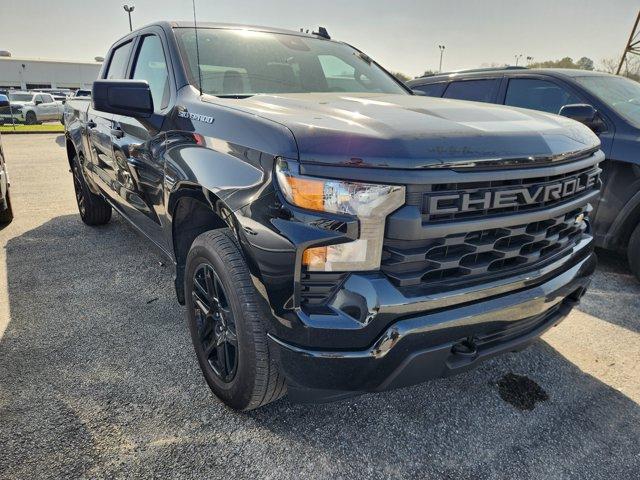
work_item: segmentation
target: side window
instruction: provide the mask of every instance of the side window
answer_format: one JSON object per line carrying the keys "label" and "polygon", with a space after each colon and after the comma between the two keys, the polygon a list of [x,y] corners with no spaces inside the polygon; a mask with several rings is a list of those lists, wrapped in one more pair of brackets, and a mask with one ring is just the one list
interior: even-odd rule
{"label": "side window", "polygon": [[149,84],[153,100],[153,104],[156,111],[164,108],[168,106],[170,96],[168,71],[160,39],[154,35],[149,35],[143,38],[137,57],[132,77],[133,79],[146,80]]}
{"label": "side window", "polygon": [[582,103],[580,99],[560,86],[552,82],[544,80],[528,78],[517,78],[509,80],[505,100],[505,105],[531,109],[557,114],[562,107],[569,104]]}
{"label": "side window", "polygon": [[34,103],[38,104],[39,103],[44,103],[43,95],[39,94],[34,97]]}
{"label": "side window", "polygon": [[43,94],[42,96],[44,104],[45,103],[53,103],[54,101],[53,97],[51,95],[47,94]]}
{"label": "side window", "polygon": [[452,82],[446,90],[444,94],[444,98],[474,101],[492,103],[499,86],[499,79],[493,79],[483,79],[456,81]]}
{"label": "side window", "polygon": [[107,72],[105,78],[108,79],[124,79],[131,49],[132,47],[132,42],[130,41],[118,47],[113,51]]}
{"label": "side window", "polygon": [[447,85],[447,82],[438,82],[440,83],[435,83],[415,86],[411,87],[414,90],[418,90],[424,92],[428,96],[437,97],[441,97]]}

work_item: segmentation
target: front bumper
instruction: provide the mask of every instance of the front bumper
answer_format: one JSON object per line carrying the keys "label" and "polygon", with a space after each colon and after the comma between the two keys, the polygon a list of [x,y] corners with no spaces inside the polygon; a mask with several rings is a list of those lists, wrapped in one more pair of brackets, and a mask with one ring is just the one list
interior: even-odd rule
{"label": "front bumper", "polygon": [[24,115],[21,111],[19,112],[14,111],[13,114],[7,113],[9,112],[4,113],[0,113],[0,120],[1,120],[5,123],[19,122],[23,122],[25,119]]}
{"label": "front bumper", "polygon": [[[430,379],[459,373],[474,367],[484,360],[501,353],[522,349],[564,318],[584,293],[596,265],[596,259],[590,248],[591,242],[583,246],[583,255],[569,267],[560,272],[556,271],[535,285],[481,299],[470,297],[468,302],[419,313],[408,314],[391,324],[366,349],[326,349],[306,348],[286,342],[274,335],[270,335],[271,347],[277,355],[287,382],[290,399],[297,401],[328,401],[368,392],[382,391],[411,385]],[[412,305],[403,305],[403,309],[408,312]]]}

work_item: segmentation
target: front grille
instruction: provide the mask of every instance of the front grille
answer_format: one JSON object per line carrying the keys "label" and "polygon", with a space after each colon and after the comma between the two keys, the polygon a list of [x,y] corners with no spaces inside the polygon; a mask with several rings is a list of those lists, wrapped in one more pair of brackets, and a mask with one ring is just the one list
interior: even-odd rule
{"label": "front grille", "polygon": [[530,223],[449,235],[442,238],[419,240],[407,240],[385,239],[383,250],[382,271],[399,287],[436,284],[453,286],[462,282],[467,282],[493,275],[501,275],[519,269],[523,269],[560,255],[575,246],[581,238],[586,228],[586,223],[577,218],[589,209],[585,206],[556,217]]}
{"label": "front grille", "polygon": [[[531,193],[537,189],[563,182],[584,182],[589,175],[596,176],[596,180],[592,186],[587,189],[576,192],[573,196],[582,195],[589,191],[598,189],[600,185],[598,167],[589,166],[582,169],[561,174],[522,179],[521,178],[475,182],[441,183],[429,185],[411,185],[407,187],[407,204],[418,206],[423,216],[423,220],[431,223],[470,219],[475,218],[482,218],[492,215],[510,214],[519,212],[540,210],[552,207],[568,200],[572,195],[545,199],[541,194],[539,200],[528,203],[520,202],[516,205],[501,207],[477,208],[470,210],[462,211],[460,203],[462,194],[468,194],[469,198],[473,205],[478,205],[485,195],[498,190],[506,192],[526,189]],[[428,204],[431,197],[447,198],[447,196],[455,197],[442,202],[442,207],[461,210],[452,213],[440,214],[429,213]]]}

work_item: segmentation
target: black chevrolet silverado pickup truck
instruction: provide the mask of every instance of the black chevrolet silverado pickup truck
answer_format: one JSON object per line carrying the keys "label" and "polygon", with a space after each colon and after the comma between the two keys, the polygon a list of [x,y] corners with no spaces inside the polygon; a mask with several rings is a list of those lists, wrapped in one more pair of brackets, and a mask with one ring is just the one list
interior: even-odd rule
{"label": "black chevrolet silverado pickup truck", "polygon": [[66,116],[66,145],[81,218],[88,225],[106,224],[115,209],[173,261],[178,302],[186,304],[188,325],[201,369],[212,391],[233,409],[253,409],[287,394],[295,401],[327,401],[361,393],[391,389],[463,371],[496,354],[519,350],[564,318],[585,292],[596,263],[587,215],[599,191],[601,153],[597,137],[581,123],[555,115],[492,105],[416,96],[363,52],[330,38],[324,29],[312,34],[248,26],[162,22],[132,32],[111,47],[90,99],[70,100]]}

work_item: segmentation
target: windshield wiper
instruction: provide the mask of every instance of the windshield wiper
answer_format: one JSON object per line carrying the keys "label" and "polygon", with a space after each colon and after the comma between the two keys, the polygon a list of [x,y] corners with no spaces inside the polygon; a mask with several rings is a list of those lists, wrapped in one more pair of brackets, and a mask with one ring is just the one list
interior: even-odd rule
{"label": "windshield wiper", "polygon": [[243,99],[251,97],[255,95],[256,94],[217,94],[216,97],[221,98],[226,98]]}

